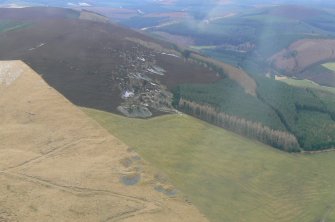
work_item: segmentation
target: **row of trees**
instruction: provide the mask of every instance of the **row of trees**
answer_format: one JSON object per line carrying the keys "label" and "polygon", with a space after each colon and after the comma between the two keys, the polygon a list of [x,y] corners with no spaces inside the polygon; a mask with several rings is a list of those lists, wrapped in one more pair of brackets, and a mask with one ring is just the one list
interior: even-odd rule
{"label": "row of trees", "polygon": [[209,105],[195,103],[195,102],[181,98],[180,99],[178,104],[178,108],[189,114],[216,125],[223,128],[227,129],[244,136],[255,139],[279,149],[281,149],[290,152],[300,152],[301,150],[298,142],[294,135],[287,132],[272,129],[259,123],[254,122],[238,117],[229,115],[225,113],[219,111],[213,107]]}

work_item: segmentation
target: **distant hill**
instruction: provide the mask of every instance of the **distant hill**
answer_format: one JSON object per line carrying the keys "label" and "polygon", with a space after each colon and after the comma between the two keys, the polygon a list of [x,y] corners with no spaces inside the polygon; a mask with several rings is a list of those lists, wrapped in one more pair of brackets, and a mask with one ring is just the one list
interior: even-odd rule
{"label": "distant hill", "polygon": [[[173,23],[155,26],[146,30],[163,38],[189,45],[191,47],[203,53],[242,68],[249,73],[258,75],[275,74],[285,74],[302,78],[307,78],[321,84],[334,85],[333,77],[335,74],[319,69],[319,73],[313,75],[313,71],[309,69],[318,64],[331,61],[334,61],[334,56],[326,52],[320,53],[320,47],[310,47],[310,43],[317,39],[322,47],[329,49],[333,46],[329,45],[335,38],[335,14],[329,9],[318,6],[285,4],[287,5],[268,5],[251,8],[237,10],[233,13],[224,14],[220,17],[215,11],[201,19],[191,18],[182,19]],[[290,53],[289,50],[293,56],[296,50],[298,54],[297,61],[300,65],[302,56],[308,58],[309,63],[293,69],[284,65],[276,65],[271,58],[281,54],[287,57]],[[295,50],[293,45],[300,45],[302,41],[308,49],[301,53],[299,49]],[[295,57],[291,56],[288,62],[294,62]]]}
{"label": "distant hill", "polygon": [[248,42],[256,46],[246,51],[254,50],[262,56],[266,57],[287,46],[294,41],[304,37],[323,36],[334,35],[333,30],[330,26],[335,19],[334,15],[320,8],[312,8],[303,6],[289,5],[278,5],[280,6],[261,7],[254,9],[246,10],[240,13],[231,15],[224,17],[218,17],[214,18],[208,17],[201,20],[187,20],[174,24],[168,25],[154,29],[156,31],[166,32],[177,35],[188,36],[194,39],[196,45],[210,45],[224,48],[230,45],[236,46]]}

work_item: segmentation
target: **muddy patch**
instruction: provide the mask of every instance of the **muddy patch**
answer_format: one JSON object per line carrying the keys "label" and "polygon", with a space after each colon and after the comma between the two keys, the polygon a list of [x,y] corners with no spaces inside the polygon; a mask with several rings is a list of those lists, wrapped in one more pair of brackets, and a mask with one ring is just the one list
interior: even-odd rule
{"label": "muddy patch", "polygon": [[170,185],[158,184],[155,186],[155,190],[164,194],[170,197],[175,197],[177,194],[177,190],[172,186]]}
{"label": "muddy patch", "polygon": [[141,179],[141,175],[139,173],[135,172],[133,173],[131,173],[127,175],[123,175],[121,178],[121,182],[125,185],[130,186],[135,185],[139,183]]}
{"label": "muddy patch", "polygon": [[124,167],[123,171],[120,176],[120,182],[125,185],[128,186],[130,186],[138,184],[141,180],[142,167],[141,158],[137,155],[132,156],[126,157],[121,160],[120,159],[120,164]]}

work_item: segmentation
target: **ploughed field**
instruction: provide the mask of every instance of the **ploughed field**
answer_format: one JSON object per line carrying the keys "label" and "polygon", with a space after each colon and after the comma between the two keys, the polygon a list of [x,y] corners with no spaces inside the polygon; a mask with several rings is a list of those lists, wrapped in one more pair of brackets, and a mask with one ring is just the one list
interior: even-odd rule
{"label": "ploughed field", "polygon": [[293,43],[288,47],[273,55],[270,60],[273,66],[277,69],[283,74],[287,74],[289,76],[294,76],[298,77],[302,79],[309,79],[320,84],[330,86],[335,86],[335,74],[334,69],[331,63],[325,63],[323,66],[322,63],[335,60],[334,47],[335,39],[303,39]]}

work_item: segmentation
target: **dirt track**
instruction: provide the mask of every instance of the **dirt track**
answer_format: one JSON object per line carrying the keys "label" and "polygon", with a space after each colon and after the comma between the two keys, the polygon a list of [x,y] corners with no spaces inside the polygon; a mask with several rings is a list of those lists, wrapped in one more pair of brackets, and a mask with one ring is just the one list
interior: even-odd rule
{"label": "dirt track", "polygon": [[[19,61],[0,62],[0,67],[4,65],[14,72],[19,69],[23,73],[9,84],[0,84],[0,221],[170,221],[207,221],[197,210],[179,197],[170,198],[154,190],[155,183],[154,172],[139,156],[120,141],[111,135],[42,80],[39,76],[23,63]],[[138,183],[132,186],[126,186],[119,178],[133,173],[139,174],[141,179]],[[124,161],[129,159],[137,161],[128,161]]]}

